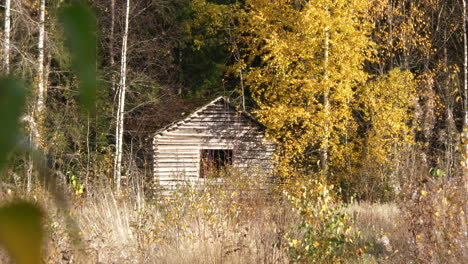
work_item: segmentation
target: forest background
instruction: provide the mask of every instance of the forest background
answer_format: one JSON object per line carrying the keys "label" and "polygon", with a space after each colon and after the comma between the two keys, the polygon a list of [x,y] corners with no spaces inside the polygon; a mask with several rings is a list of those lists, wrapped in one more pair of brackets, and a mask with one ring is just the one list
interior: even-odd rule
{"label": "forest background", "polygon": [[[6,197],[12,192],[26,199],[37,196],[42,186],[65,185],[65,190],[52,192],[59,206],[74,207],[76,203],[90,201],[110,188],[117,193],[119,203],[124,195],[138,206],[138,228],[128,226],[129,234],[143,233],[141,196],[149,195],[152,185],[149,135],[164,122],[196,103],[220,95],[227,96],[243,110],[251,111],[266,127],[267,136],[277,142],[278,186],[273,192],[292,201],[291,210],[301,211],[296,236],[282,235],[269,254],[280,248],[286,259],[332,261],[322,257],[334,252],[337,259],[357,259],[365,253],[376,259],[402,260],[413,253],[415,261],[432,262],[442,260],[455,263],[466,258],[466,203],[468,151],[467,76],[466,4],[464,0],[426,0],[416,1],[374,0],[266,1],[146,0],[116,1],[5,0],[3,4],[2,30],[3,76],[16,76],[24,81],[21,85],[9,77],[3,79],[0,102],[2,113],[18,111],[19,131],[14,137],[18,140],[2,139],[2,152],[14,147],[1,171],[2,191]],[[412,251],[406,255],[398,250],[374,249],[382,237],[354,243],[343,225],[359,226],[351,223],[341,204],[353,202],[395,204],[405,228],[411,231],[407,242]],[[26,87],[24,108],[14,97],[16,86]],[[72,238],[76,219],[64,220]],[[218,196],[221,202],[235,194],[231,192]],[[5,119],[14,127],[18,124],[5,113]],[[70,258],[72,253],[49,249]],[[156,236],[144,246],[153,247]],[[220,207],[213,203],[205,206]]]}

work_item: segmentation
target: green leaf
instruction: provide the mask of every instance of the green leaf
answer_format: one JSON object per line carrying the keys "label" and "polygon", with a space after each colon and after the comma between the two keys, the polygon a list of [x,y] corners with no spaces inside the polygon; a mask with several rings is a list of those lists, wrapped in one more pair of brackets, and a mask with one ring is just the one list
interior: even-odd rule
{"label": "green leaf", "polygon": [[18,135],[18,121],[24,104],[25,96],[24,85],[19,81],[11,77],[2,77],[0,80],[0,122],[1,126],[0,133],[0,170],[1,170],[6,161],[8,155],[14,147],[17,135]]}
{"label": "green leaf", "polygon": [[435,168],[431,168],[429,171],[431,175],[431,176],[436,177],[440,177],[444,175],[445,173],[445,171],[441,169]]}
{"label": "green leaf", "polygon": [[97,76],[96,65],[96,20],[95,15],[89,6],[85,5],[80,1],[74,1],[69,5],[68,5],[61,10],[60,17],[64,28],[64,32],[72,57],[72,62],[74,70],[79,78],[80,88],[80,101],[85,108],[91,111],[94,111],[94,103],[96,95]]}
{"label": "green leaf", "polygon": [[18,264],[37,264],[41,263],[41,247],[43,240],[43,231],[41,225],[41,218],[42,214],[41,210],[31,203],[21,201],[0,208],[0,243],[8,252],[12,258],[13,261]]}

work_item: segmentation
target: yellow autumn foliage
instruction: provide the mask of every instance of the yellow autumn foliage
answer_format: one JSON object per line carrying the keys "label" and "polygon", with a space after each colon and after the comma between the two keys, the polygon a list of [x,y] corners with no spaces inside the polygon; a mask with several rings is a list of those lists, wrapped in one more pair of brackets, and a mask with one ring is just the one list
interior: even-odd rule
{"label": "yellow autumn foliage", "polygon": [[392,171],[392,151],[412,141],[413,135],[409,125],[412,107],[415,102],[415,85],[411,74],[397,69],[379,77],[370,76],[364,69],[365,64],[374,61],[377,49],[370,37],[373,28],[371,16],[375,13],[373,2],[358,0],[337,0],[302,1],[282,0],[278,1],[246,0],[245,14],[240,16],[239,34],[244,56],[238,65],[245,73],[245,82],[259,107],[256,114],[266,126],[268,135],[281,145],[277,154],[279,173],[285,181],[294,182],[298,175],[315,175],[319,171],[328,176],[330,182],[340,184],[346,194],[355,193],[359,181],[366,182],[368,178],[378,178],[385,182]]}
{"label": "yellow autumn foliage", "polygon": [[414,147],[414,131],[411,123],[414,113],[414,107],[417,101],[416,90],[416,82],[412,74],[408,71],[403,71],[396,69],[384,75],[377,78],[359,89],[357,93],[359,106],[355,106],[361,114],[361,134],[359,139],[355,140],[355,146],[358,151],[352,160],[353,168],[352,173],[343,177],[342,181],[346,183],[353,192],[363,198],[372,199],[381,198],[387,195],[387,191],[397,175],[393,175],[395,171],[394,167],[400,157],[398,155]]}
{"label": "yellow autumn foliage", "polygon": [[286,0],[278,1],[252,0],[246,3],[246,14],[241,21],[240,28],[245,49],[244,64],[246,73],[245,80],[260,108],[256,113],[268,128],[268,134],[282,145],[280,167],[283,175],[292,175],[291,163],[297,169],[317,169],[318,153],[326,150],[330,167],[345,163],[353,146],[348,140],[354,135],[357,127],[353,120],[352,105],[357,87],[364,85],[368,78],[363,68],[364,62],[372,57],[373,45],[369,37],[372,27],[366,19],[367,11],[367,1],[360,0],[346,1],[333,1],[327,0],[302,2]]}
{"label": "yellow autumn foliage", "polygon": [[388,75],[377,78],[376,80],[363,87],[362,95],[365,109],[363,109],[365,122],[372,124],[367,133],[367,141],[365,146],[366,150],[366,157],[373,160],[375,164],[385,164],[394,148],[406,144],[412,143],[413,133],[409,123],[412,117],[411,109],[416,101],[416,84],[410,71],[402,71],[396,69],[391,71]]}

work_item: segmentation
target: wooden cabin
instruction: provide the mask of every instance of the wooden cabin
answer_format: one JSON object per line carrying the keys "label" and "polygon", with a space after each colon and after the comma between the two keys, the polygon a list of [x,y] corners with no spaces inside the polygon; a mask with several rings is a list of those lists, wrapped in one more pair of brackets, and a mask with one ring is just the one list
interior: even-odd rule
{"label": "wooden cabin", "polygon": [[224,97],[219,97],[185,117],[164,127],[156,132],[153,139],[154,161],[153,171],[156,182],[161,188],[168,189],[184,181],[197,182],[204,181],[229,166],[242,171],[249,171],[249,175],[256,176],[252,171],[259,173],[270,173],[273,169],[272,155],[275,150],[275,144],[264,137],[264,127],[248,113],[239,110]]}

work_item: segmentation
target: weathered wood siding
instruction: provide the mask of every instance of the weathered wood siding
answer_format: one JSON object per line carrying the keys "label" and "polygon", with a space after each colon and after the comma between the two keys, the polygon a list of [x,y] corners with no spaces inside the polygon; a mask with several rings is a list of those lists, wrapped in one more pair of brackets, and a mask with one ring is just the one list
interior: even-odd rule
{"label": "weathered wood siding", "polygon": [[202,149],[231,149],[233,153],[232,165],[240,170],[257,170],[264,173],[270,172],[273,168],[272,155],[275,150],[275,145],[264,137],[264,132],[261,126],[247,115],[237,111],[223,98],[219,98],[180,121],[157,133],[153,138],[154,160],[154,174],[156,182],[163,188],[169,188],[182,181],[203,181],[199,176],[200,170],[200,154]]}

